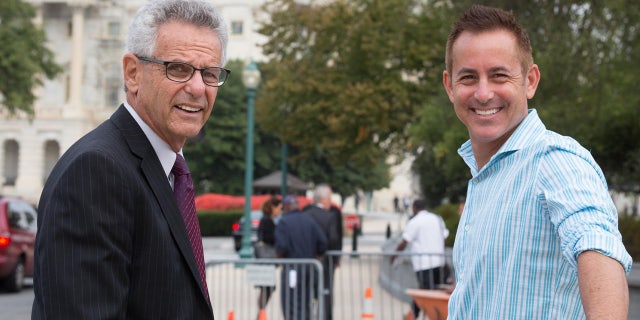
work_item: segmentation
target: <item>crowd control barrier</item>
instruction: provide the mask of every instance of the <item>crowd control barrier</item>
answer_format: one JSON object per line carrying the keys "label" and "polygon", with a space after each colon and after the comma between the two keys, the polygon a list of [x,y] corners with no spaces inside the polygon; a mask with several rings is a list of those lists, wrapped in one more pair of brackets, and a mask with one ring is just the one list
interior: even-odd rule
{"label": "crowd control barrier", "polygon": [[[258,305],[259,287],[275,285],[275,290],[262,314],[269,320],[296,320],[300,319],[325,320],[323,291],[331,290],[333,305],[332,310],[333,320],[373,319],[391,320],[403,319],[410,309],[411,297],[406,294],[407,289],[417,288],[417,281],[411,263],[411,257],[416,255],[409,252],[347,252],[329,251],[327,255],[332,266],[334,261],[339,261],[338,267],[333,270],[332,289],[323,287],[323,275],[321,262],[315,259],[212,259],[207,262],[207,276],[211,300],[216,318],[224,319],[232,312],[235,320],[256,320],[260,312]],[[308,306],[301,306],[299,301],[305,301],[303,294],[310,294]],[[284,316],[283,309],[293,310],[294,314],[288,317]],[[443,255],[420,254],[435,258]],[[450,263],[452,257],[444,255],[446,261]],[[390,258],[397,256],[392,264]],[[423,314],[419,319],[427,319]]]}

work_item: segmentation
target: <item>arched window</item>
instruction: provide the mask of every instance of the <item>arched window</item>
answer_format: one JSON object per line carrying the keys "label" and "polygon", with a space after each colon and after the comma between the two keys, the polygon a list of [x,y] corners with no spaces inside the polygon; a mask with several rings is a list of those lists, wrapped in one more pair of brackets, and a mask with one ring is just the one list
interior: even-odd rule
{"label": "arched window", "polygon": [[57,162],[60,156],[60,147],[58,142],[54,140],[49,140],[45,142],[44,147],[43,178],[43,182],[45,182],[49,176],[53,168]]}
{"label": "arched window", "polygon": [[4,151],[4,186],[15,186],[18,175],[19,146],[16,140],[10,139],[12,140],[6,140],[3,147]]}

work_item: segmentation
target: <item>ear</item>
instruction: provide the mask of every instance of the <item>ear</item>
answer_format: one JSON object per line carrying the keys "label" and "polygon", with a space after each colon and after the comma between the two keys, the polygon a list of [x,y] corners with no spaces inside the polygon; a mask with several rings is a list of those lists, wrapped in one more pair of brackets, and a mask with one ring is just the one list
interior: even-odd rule
{"label": "ear", "polygon": [[539,69],[537,65],[533,64],[529,69],[527,73],[526,93],[527,99],[532,99],[534,96],[541,77]]}
{"label": "ear", "polygon": [[129,93],[136,94],[138,90],[142,75],[141,68],[142,66],[140,60],[134,55],[130,53],[126,53],[123,58],[123,62],[124,83]]}
{"label": "ear", "polygon": [[449,74],[447,70],[443,71],[443,85],[451,103],[455,102],[454,101],[452,89],[452,79]]}

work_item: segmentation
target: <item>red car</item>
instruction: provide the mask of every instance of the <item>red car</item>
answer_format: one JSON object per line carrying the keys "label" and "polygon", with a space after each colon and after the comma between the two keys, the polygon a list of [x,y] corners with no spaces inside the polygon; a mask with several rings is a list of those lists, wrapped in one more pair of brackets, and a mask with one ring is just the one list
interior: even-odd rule
{"label": "red car", "polygon": [[34,266],[33,256],[37,225],[36,226],[37,212],[34,207],[25,201],[17,198],[7,197],[0,196],[0,284],[7,290],[14,292],[20,291],[23,286],[25,276],[32,277]]}

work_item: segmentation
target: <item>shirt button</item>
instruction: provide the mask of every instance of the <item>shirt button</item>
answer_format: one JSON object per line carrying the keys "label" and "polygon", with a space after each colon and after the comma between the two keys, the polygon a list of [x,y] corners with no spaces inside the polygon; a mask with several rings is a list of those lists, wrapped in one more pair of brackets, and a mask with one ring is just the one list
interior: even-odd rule
{"label": "shirt button", "polygon": [[470,226],[468,225],[466,225],[464,229],[465,231],[469,231],[470,230]]}

